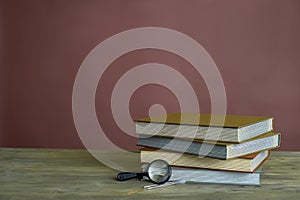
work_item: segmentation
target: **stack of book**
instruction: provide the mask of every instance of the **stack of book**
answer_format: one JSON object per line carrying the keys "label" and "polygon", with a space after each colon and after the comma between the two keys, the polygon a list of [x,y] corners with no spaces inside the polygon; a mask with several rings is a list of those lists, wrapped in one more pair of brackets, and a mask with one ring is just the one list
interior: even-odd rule
{"label": "stack of book", "polygon": [[[204,114],[193,114],[175,113],[166,115],[136,119],[136,132],[139,136],[138,145],[143,147],[141,150],[141,162],[144,163],[143,167],[154,160],[158,159],[162,159],[168,162],[172,167],[172,173],[171,180],[183,179],[186,181],[208,183],[237,184],[242,185],[260,185],[260,170],[257,170],[261,165],[269,156],[270,150],[279,147],[280,143],[280,133],[273,132],[273,118],[268,117],[248,116],[226,115],[227,116]],[[210,119],[218,119],[212,121]]]}

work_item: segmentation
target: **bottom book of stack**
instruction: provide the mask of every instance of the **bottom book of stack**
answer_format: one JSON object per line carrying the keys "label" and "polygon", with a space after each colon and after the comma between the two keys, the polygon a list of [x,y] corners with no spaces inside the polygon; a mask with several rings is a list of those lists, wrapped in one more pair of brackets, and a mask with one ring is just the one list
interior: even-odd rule
{"label": "bottom book of stack", "polygon": [[[169,181],[174,181],[183,180],[184,182],[207,183],[225,184],[238,185],[247,185],[260,186],[260,175],[261,169],[258,169],[256,172],[252,173],[243,172],[225,171],[214,170],[202,169],[191,168],[177,167],[172,167],[172,173],[171,177]],[[142,170],[145,171],[147,170],[148,164],[143,164],[142,166]]]}

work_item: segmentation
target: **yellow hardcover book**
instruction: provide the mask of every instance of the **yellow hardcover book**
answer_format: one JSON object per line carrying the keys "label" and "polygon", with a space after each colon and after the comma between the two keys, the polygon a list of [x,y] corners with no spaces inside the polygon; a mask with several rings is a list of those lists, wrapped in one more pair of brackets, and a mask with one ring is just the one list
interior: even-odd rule
{"label": "yellow hardcover book", "polygon": [[253,116],[227,115],[221,115],[181,113],[174,113],[172,114],[162,115],[158,116],[135,119],[136,125],[136,133],[139,135],[171,137],[190,139],[202,139],[214,141],[219,141],[239,143],[261,135],[272,130],[273,130],[273,117]]}

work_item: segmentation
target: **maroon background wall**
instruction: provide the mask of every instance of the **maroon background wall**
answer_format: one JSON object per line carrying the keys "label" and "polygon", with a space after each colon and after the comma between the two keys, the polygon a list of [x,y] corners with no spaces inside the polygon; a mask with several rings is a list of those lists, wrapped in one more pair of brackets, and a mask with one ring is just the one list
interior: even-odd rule
{"label": "maroon background wall", "polygon": [[4,127],[3,122],[4,124],[4,99],[5,81],[5,75],[4,52],[4,18],[3,14],[4,10],[4,6],[3,1],[0,1],[0,146],[3,145],[3,141]]}
{"label": "maroon background wall", "polygon": [[[300,150],[298,128],[300,93],[300,0],[229,0],[225,1],[211,0],[196,1],[174,0],[155,1],[137,0],[130,1],[42,0],[1,1],[1,8],[3,12],[0,23],[1,60],[0,76],[1,80],[0,103],[1,114],[0,145],[7,147],[32,147],[79,148],[83,147],[77,134],[72,117],[72,89],[77,70],[85,57],[96,45],[112,35],[131,28],[150,26],[170,28],[187,34],[204,46],[216,63],[223,77],[227,93],[228,113],[247,115],[266,115],[275,117],[275,129],[283,133],[282,150]],[[135,139],[126,136],[116,127],[109,109],[112,86],[121,75],[135,65],[150,62],[158,62],[172,66],[187,76],[198,94],[202,112],[209,112],[210,102],[206,87],[200,76],[194,74],[190,65],[176,55],[156,50],[143,50],[130,53],[119,58],[112,64],[99,84],[96,101],[97,112],[107,117],[100,121],[111,134],[110,136],[115,143],[120,143],[117,138],[121,135],[126,148],[134,147]],[[178,103],[170,91],[157,85],[148,85],[137,90],[131,100],[130,109],[133,117],[146,115],[150,105],[154,103],[162,103],[169,112],[179,111]]]}

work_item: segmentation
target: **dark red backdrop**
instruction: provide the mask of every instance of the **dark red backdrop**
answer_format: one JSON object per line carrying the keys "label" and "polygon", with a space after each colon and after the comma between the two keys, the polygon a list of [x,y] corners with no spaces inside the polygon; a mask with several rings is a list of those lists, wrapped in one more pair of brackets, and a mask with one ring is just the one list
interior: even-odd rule
{"label": "dark red backdrop", "polygon": [[[72,116],[72,89],[77,70],[85,57],[96,45],[112,35],[131,28],[150,26],[170,28],[187,34],[204,46],[216,63],[223,77],[227,93],[228,113],[247,115],[266,115],[275,117],[275,129],[283,133],[282,150],[300,150],[298,128],[300,93],[300,1],[296,0],[201,0],[196,1],[174,0],[151,1],[145,0],[92,1],[82,0],[19,0],[1,0],[0,42],[1,46],[0,90],[0,123],[0,145],[7,147],[39,147],[80,148],[82,145],[75,128]],[[186,75],[196,90],[203,112],[209,112],[210,102],[206,87],[200,76],[194,73],[188,63],[173,54],[156,50],[144,50],[130,53],[121,57],[112,64],[99,84],[96,101],[97,112],[106,118],[99,119],[115,143],[120,143],[119,136],[123,133],[116,127],[109,110],[112,85],[122,73],[136,65],[149,62],[158,62],[172,66]],[[134,94],[131,100],[130,109],[133,117],[146,115],[150,105],[154,103],[162,103],[170,113],[179,110],[178,104],[172,93],[165,88],[156,85],[142,87]],[[134,147],[135,139],[125,137],[122,141],[128,149]]]}

